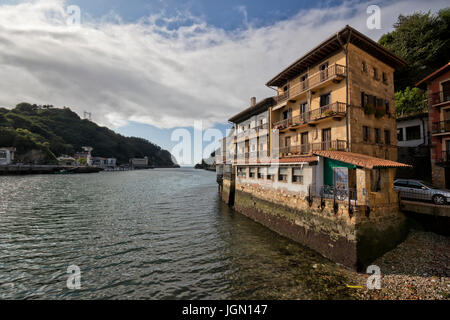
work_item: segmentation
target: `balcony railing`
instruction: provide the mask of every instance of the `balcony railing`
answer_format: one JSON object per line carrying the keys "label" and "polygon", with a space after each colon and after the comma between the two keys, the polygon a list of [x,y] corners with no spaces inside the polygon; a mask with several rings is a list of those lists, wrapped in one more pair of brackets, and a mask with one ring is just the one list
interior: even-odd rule
{"label": "balcony railing", "polygon": [[276,97],[277,103],[280,103],[288,99],[296,96],[319,85],[324,82],[336,78],[341,78],[346,76],[346,67],[338,64],[333,64],[325,69],[314,74],[310,76],[304,80],[301,80],[300,77],[294,79],[291,83],[292,84],[288,90],[281,94]]}
{"label": "balcony railing", "polygon": [[437,122],[433,122],[432,125],[432,134],[446,133],[449,132],[450,134],[450,120],[444,120],[446,121]]}
{"label": "balcony railing", "polygon": [[297,155],[304,155],[309,154],[315,151],[324,151],[328,150],[343,151],[347,151],[347,141],[343,140],[333,140],[329,141],[326,141],[315,143],[304,144],[285,147],[280,148],[280,153],[282,156]]}
{"label": "balcony railing", "polygon": [[253,134],[267,133],[262,131],[265,130],[269,128],[269,124],[267,123],[265,123],[253,128],[248,129],[240,132],[237,134],[237,137],[240,138],[244,136],[249,136]]}
{"label": "balcony railing", "polygon": [[430,94],[431,105],[434,105],[449,101],[450,101],[450,91],[442,91],[438,92],[435,92]]}
{"label": "balcony railing", "polygon": [[331,104],[323,106],[319,108],[303,113],[298,116],[288,118],[277,122],[273,124],[273,129],[283,129],[307,123],[329,117],[345,116],[347,111],[347,107],[345,103],[340,102],[336,102]]}

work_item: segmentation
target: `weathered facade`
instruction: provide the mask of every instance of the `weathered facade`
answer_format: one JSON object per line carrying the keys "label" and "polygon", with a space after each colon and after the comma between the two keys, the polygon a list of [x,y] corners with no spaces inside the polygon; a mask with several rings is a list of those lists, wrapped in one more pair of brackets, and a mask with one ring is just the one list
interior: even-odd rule
{"label": "weathered facade", "polygon": [[429,127],[432,135],[431,144],[432,183],[438,187],[445,188],[450,188],[450,62],[444,66],[431,74],[415,85],[428,90]]}
{"label": "weathered facade", "polygon": [[235,124],[236,134],[223,144],[228,145],[235,140],[236,157],[222,159],[229,167],[227,176],[223,164],[223,177],[220,181],[222,199],[237,210],[277,232],[309,246],[330,259],[353,268],[362,268],[379,255],[395,246],[405,236],[404,217],[398,210],[398,196],[393,190],[395,168],[407,166],[397,162],[396,133],[393,75],[395,69],[402,66],[404,62],[352,28],[347,26],[288,67],[266,84],[271,87],[276,87],[277,96],[263,100],[230,119]]}

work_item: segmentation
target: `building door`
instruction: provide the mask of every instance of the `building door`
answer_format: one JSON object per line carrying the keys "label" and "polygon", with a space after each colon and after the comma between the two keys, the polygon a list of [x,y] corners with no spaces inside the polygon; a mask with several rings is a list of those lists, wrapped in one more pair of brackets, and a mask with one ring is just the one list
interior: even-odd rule
{"label": "building door", "polygon": [[329,109],[331,94],[329,93],[320,96],[320,115],[321,117],[323,113],[329,110]]}
{"label": "building door", "polygon": [[328,77],[328,62],[325,63],[319,66],[320,74],[320,81],[323,81],[327,79]]}
{"label": "building door", "polygon": [[331,128],[327,128],[329,129],[323,129],[322,132],[322,150],[329,150],[331,147]]}
{"label": "building door", "polygon": [[308,136],[308,132],[304,132],[302,133],[301,134],[301,153],[304,154],[309,153]]}

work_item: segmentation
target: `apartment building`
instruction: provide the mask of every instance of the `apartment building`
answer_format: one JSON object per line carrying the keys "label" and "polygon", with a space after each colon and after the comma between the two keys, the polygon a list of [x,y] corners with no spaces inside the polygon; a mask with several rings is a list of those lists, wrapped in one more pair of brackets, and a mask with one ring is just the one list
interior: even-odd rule
{"label": "apartment building", "polygon": [[397,160],[396,144],[397,142],[394,103],[394,70],[405,65],[404,61],[389,52],[351,27],[347,26],[285,69],[266,84],[277,89],[276,105],[272,109],[272,127],[280,130],[280,157],[309,154],[315,151],[333,150],[354,152],[391,160]]}
{"label": "apartment building", "polygon": [[427,90],[428,94],[429,126],[432,135],[431,144],[432,183],[438,187],[450,189],[450,62],[449,62],[417,83],[416,86]]}
{"label": "apartment building", "polygon": [[273,230],[306,245],[332,260],[354,268],[360,268],[402,241],[405,235],[405,219],[398,207],[398,197],[392,188],[396,168],[409,167],[397,162],[397,142],[394,97],[394,70],[405,65],[403,61],[351,27],[346,26],[283,70],[266,84],[277,91],[276,96],[267,98],[257,103],[253,98],[250,107],[229,119],[234,125],[235,135],[222,145],[230,145],[235,154],[230,158],[228,152],[220,156],[224,162],[232,164],[226,175],[223,169],[223,179],[218,180],[222,199],[240,212]]}

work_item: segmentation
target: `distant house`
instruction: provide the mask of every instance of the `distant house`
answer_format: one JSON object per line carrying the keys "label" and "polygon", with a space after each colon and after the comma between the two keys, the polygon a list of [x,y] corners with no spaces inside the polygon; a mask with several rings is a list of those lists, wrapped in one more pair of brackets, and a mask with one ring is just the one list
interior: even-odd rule
{"label": "distant house", "polygon": [[130,166],[133,168],[144,168],[148,167],[148,158],[147,156],[143,158],[134,158],[130,159]]}
{"label": "distant house", "polygon": [[397,129],[398,147],[410,147],[425,146],[429,144],[428,116],[428,113],[420,113],[420,114],[398,118],[397,119]]}
{"label": "distant house", "polygon": [[83,151],[76,153],[74,157],[78,162],[78,159],[83,159],[85,160],[87,165],[92,165],[92,158],[91,153],[93,149],[92,147],[82,147]]}
{"label": "distant house", "polygon": [[91,162],[91,163],[93,166],[97,166],[103,168],[112,167],[116,167],[116,162],[117,162],[116,158],[110,158],[96,157],[92,157]]}
{"label": "distant house", "polygon": [[7,165],[11,164],[14,160],[14,154],[16,150],[15,148],[11,147],[2,147],[4,148],[0,148],[0,165]]}
{"label": "distant house", "polygon": [[58,162],[59,165],[68,166],[76,166],[77,164],[76,158],[72,157],[65,155],[64,155],[57,158]]}

